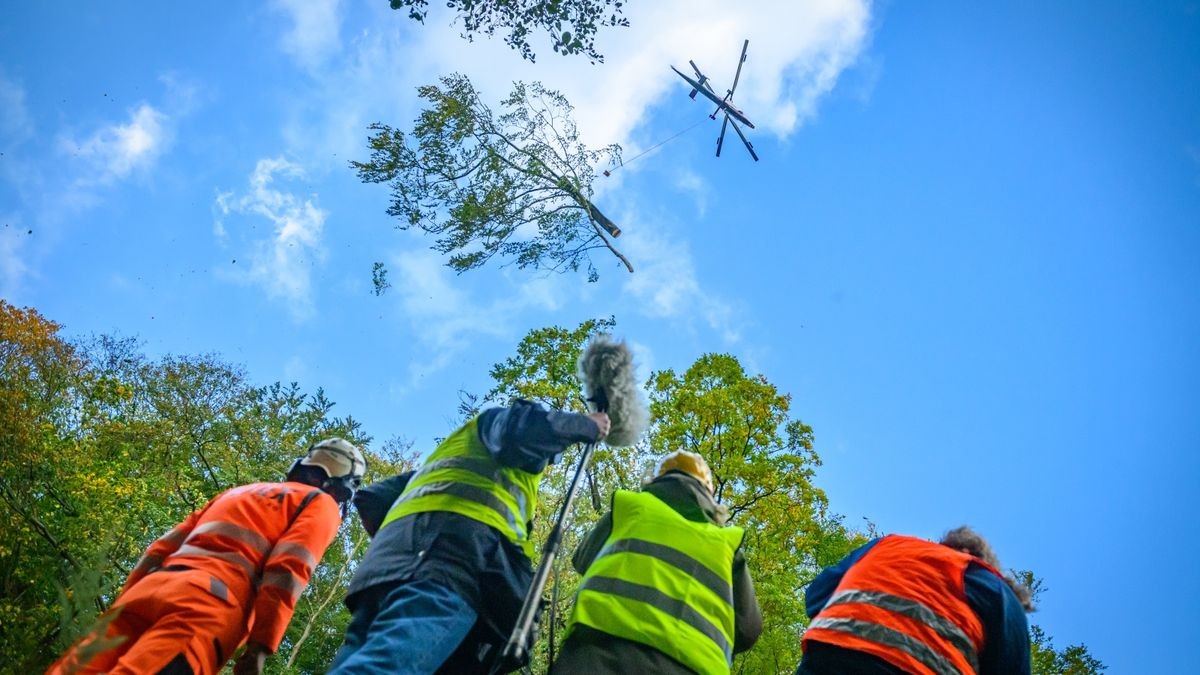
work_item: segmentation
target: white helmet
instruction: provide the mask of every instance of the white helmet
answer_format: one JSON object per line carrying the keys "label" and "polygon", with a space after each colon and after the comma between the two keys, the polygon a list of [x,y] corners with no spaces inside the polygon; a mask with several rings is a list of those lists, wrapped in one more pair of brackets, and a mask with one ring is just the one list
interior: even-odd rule
{"label": "white helmet", "polygon": [[300,465],[318,466],[324,468],[329,478],[341,478],[352,477],[361,479],[365,473],[366,467],[365,459],[360,450],[353,444],[341,438],[333,437],[311,445],[306,456],[300,460]]}
{"label": "white helmet", "polygon": [[366,461],[360,450],[353,444],[341,438],[335,437],[323,440],[310,446],[306,456],[295,461],[289,473],[289,478],[301,466],[316,466],[324,470],[326,477],[322,488],[341,503],[348,502],[361,484],[366,468]]}

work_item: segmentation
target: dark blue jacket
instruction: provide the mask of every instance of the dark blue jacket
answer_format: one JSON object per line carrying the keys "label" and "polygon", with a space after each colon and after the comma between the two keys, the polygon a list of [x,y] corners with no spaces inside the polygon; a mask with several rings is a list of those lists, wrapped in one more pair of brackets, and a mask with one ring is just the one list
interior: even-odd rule
{"label": "dark blue jacket", "polygon": [[[508,637],[532,579],[532,566],[524,552],[503,534],[475,520],[455,513],[434,511],[412,514],[392,522],[378,531],[350,584],[346,603],[352,612],[364,596],[384,592],[397,584],[417,580],[433,580],[455,592],[475,608],[480,617],[471,640],[481,643],[502,644]],[[485,410],[478,418],[478,436],[494,459],[501,464],[536,473],[553,463],[571,443],[596,441],[600,427],[585,415],[551,410],[530,401],[519,400],[509,407]],[[403,474],[360,491],[356,499],[365,527],[380,522],[411,476]]]}
{"label": "dark blue jacket", "polygon": [[[984,629],[984,651],[979,655],[980,675],[1029,675],[1031,671],[1029,634],[1025,611],[1016,595],[1005,581],[983,567],[971,563],[964,574],[964,585],[967,603],[980,619]],[[852,650],[811,641],[797,673],[899,674],[904,672],[874,656]],[[863,557],[880,539],[876,539],[853,551],[837,564],[824,569],[805,590],[806,612],[811,620],[823,609],[847,571]]]}

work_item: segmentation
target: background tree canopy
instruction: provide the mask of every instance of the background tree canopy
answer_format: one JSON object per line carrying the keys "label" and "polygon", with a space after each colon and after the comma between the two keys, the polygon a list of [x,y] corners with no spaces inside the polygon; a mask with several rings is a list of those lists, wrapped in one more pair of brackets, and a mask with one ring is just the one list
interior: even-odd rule
{"label": "background tree canopy", "polygon": [[[354,418],[332,416],[333,403],[319,390],[308,395],[294,385],[252,386],[240,369],[212,355],[147,358],[134,339],[105,336],[76,340],[64,339],[59,326],[30,309],[20,309],[0,300],[0,461],[0,617],[0,652],[6,656],[2,672],[39,672],[108,605],[146,546],[220,491],[239,484],[281,479],[292,461],[314,440],[338,434],[362,445],[369,462],[368,480],[402,471],[411,459],[405,444],[393,441],[375,449]],[[339,642],[348,617],[341,603],[347,581],[366,543],[360,526],[348,519],[311,580],[271,668],[292,668],[294,672],[323,672]]]}
{"label": "background tree canopy", "polygon": [[[352,417],[332,417],[333,404],[319,390],[308,395],[294,385],[253,386],[239,369],[212,355],[147,358],[133,339],[104,336],[69,341],[59,327],[36,312],[0,301],[0,470],[0,616],[22,618],[0,622],[0,653],[6,654],[5,673],[41,670],[113,600],[130,568],[148,544],[224,488],[260,480],[278,480],[312,439],[339,434],[360,443],[369,458],[368,482],[408,469],[417,456],[404,441],[391,440],[376,447]],[[730,508],[731,522],[747,529],[745,549],[765,619],[765,631],[755,648],[735,659],[734,673],[791,673],[800,658],[800,639],[806,624],[802,591],[815,574],[875,534],[847,527],[814,482],[818,461],[813,431],[791,412],[789,396],[727,354],[704,354],[683,372],[667,369],[651,373],[647,383],[652,419],[646,438],[631,448],[601,448],[595,455],[549,594],[556,610],[545,615],[533,671],[543,673],[551,644],[560,642],[578,577],[569,567],[569,552],[607,509],[615,489],[638,489],[655,457],[680,447],[703,454],[712,466],[719,500]],[[611,319],[529,331],[510,357],[491,368],[492,388],[481,394],[464,393],[460,411],[465,419],[485,405],[529,397],[568,410],[585,411],[574,360],[592,334],[611,331],[616,323]],[[301,599],[278,656],[268,659],[269,673],[321,673],[327,669],[350,617],[342,604],[346,586],[368,543],[356,519],[350,518],[323,559]],[[1105,668],[1080,644],[1057,651],[1044,629],[1032,627],[1035,673],[1097,673]],[[580,451],[574,447],[548,472],[535,521],[536,540],[544,541]],[[1040,591],[1042,585],[1028,573],[1020,573]]]}

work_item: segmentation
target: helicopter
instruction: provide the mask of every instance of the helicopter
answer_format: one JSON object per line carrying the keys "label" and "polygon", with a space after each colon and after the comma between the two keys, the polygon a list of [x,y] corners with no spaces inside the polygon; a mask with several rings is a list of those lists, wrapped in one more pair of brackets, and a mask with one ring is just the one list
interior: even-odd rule
{"label": "helicopter", "polygon": [[694,61],[688,60],[698,79],[693,79],[672,65],[672,69],[693,87],[688,96],[694,100],[699,92],[718,106],[709,117],[715,120],[718,113],[725,113],[720,134],[717,140],[716,157],[720,156],[724,138],[728,125],[732,125],[755,162],[760,159],[737,123],[741,123],[752,129],[754,125],[743,112],[732,104],[732,98],[740,76],[740,72],[745,61],[749,41],[747,38],[744,43],[732,87],[728,89],[723,97],[719,97],[709,82],[709,78],[702,73]]}

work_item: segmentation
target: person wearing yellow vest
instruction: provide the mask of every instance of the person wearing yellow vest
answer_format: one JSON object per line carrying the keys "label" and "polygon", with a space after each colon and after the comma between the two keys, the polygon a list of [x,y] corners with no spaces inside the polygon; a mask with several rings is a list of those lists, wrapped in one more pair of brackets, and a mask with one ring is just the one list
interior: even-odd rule
{"label": "person wearing yellow vest", "polygon": [[606,413],[578,414],[553,410],[519,399],[511,407],[488,409],[446,438],[407,482],[381,522],[349,588],[346,601],[352,619],[329,673],[361,675],[380,673],[425,675],[439,671],[465,640],[478,647],[470,664],[456,667],[455,673],[484,672],[495,651],[502,647],[512,629],[533,576],[531,531],[542,473],[572,443],[602,441],[611,426]]}
{"label": "person wearing yellow vest", "polygon": [[568,633],[558,660],[551,666],[551,675],[603,675],[611,673],[728,674],[734,654],[751,648],[762,632],[762,619],[750,574],[740,548],[744,532],[740,527],[724,526],[728,511],[714,501],[712,471],[698,454],[678,450],[660,461],[655,477],[638,492],[616,491],[611,509],[582,541],[572,560],[576,570],[583,576],[568,624]]}
{"label": "person wearing yellow vest", "polygon": [[890,535],[871,541],[819,575],[806,589],[806,610],[812,620],[802,640],[804,655],[796,675],[850,674],[930,674],[1029,675],[1032,667],[1026,612],[1032,609],[1029,589],[1000,573],[1000,564],[988,543],[971,529],[962,527],[949,531],[938,543],[900,535]]}

